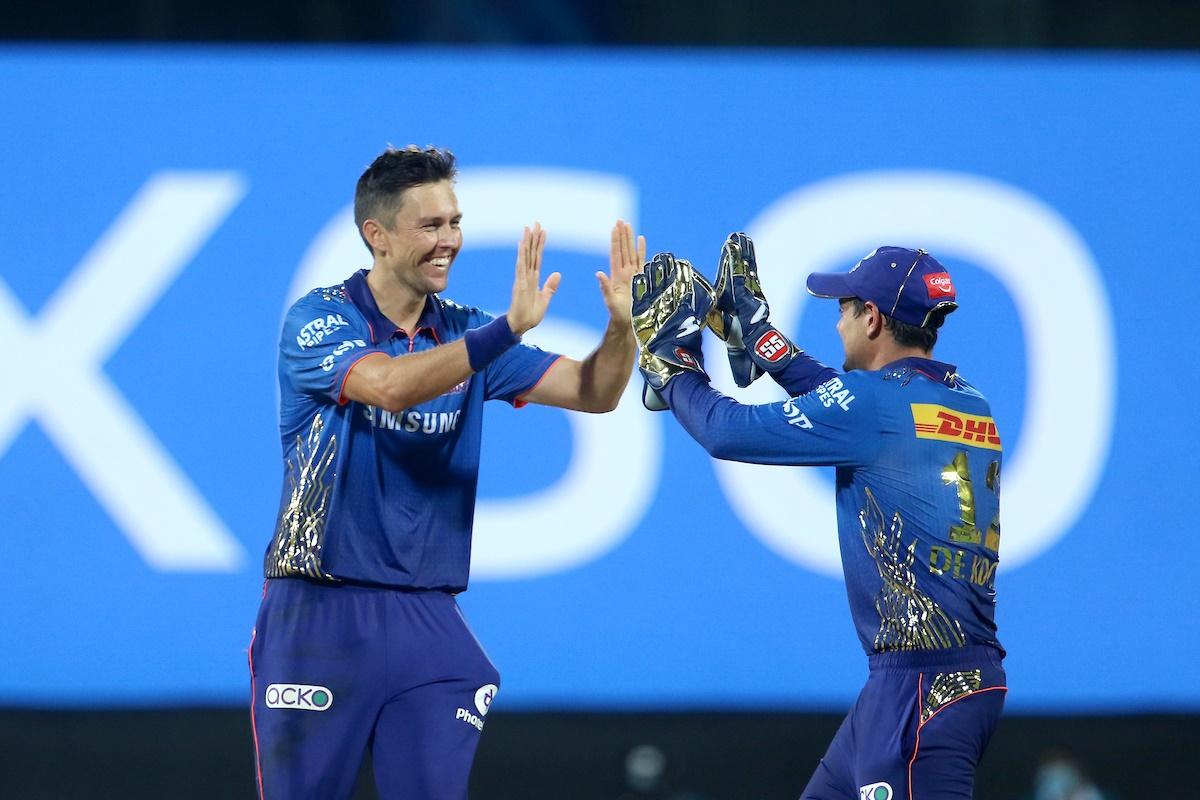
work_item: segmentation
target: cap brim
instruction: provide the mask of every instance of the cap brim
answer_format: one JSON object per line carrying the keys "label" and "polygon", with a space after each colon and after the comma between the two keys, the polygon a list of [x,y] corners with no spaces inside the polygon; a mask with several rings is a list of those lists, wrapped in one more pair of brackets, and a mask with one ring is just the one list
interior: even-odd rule
{"label": "cap brim", "polygon": [[849,287],[849,273],[813,273],[808,276],[806,284],[808,292],[816,297],[831,298],[853,297],[856,293]]}
{"label": "cap brim", "polygon": [[954,311],[959,307],[956,301],[945,300],[939,302],[931,309],[926,313],[921,327],[929,327],[935,315],[940,316],[939,325],[933,327],[940,327],[941,322],[944,322],[945,316]]}

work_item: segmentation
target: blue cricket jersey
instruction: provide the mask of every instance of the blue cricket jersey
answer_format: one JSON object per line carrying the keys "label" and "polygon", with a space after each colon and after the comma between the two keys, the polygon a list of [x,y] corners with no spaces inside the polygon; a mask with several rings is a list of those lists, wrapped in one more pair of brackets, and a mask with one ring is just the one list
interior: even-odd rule
{"label": "blue cricket jersey", "polygon": [[348,400],[341,394],[349,371],[361,359],[376,352],[391,356],[432,349],[492,320],[490,314],[430,295],[413,333],[399,329],[379,311],[362,269],[339,286],[315,289],[292,305],[283,324],[278,371],[280,390],[280,425],[285,473],[275,534],[266,552],[264,571],[268,578],[300,576],[321,581],[345,581],[400,588],[462,590],[467,586],[484,400],[501,399],[518,405],[559,356],[518,344],[442,396],[397,413]]}
{"label": "blue cricket jersey", "polygon": [[[1000,536],[999,495],[1002,455],[1001,442],[986,398],[957,374],[955,366],[921,358],[905,358],[876,371],[852,371],[841,375],[803,356],[807,363],[797,371],[807,376],[784,386],[795,396],[783,402],[753,406],[740,404],[710,388],[697,373],[682,374],[667,385],[667,400],[680,422],[714,457],[765,465],[835,465],[838,535],[851,612],[862,645],[868,653],[948,649],[983,644],[1000,649],[994,619],[996,574]],[[781,505],[779,514],[795,512]]]}

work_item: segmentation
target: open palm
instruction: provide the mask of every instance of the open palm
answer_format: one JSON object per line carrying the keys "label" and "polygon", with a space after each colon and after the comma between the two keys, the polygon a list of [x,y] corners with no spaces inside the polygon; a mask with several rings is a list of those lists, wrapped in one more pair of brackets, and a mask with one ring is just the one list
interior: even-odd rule
{"label": "open palm", "polygon": [[536,222],[532,229],[526,227],[518,248],[511,305],[507,314],[510,327],[519,336],[541,322],[561,279],[561,273],[555,272],[546,278],[545,284],[541,284],[541,267],[547,233]]}
{"label": "open palm", "polygon": [[631,323],[631,280],[641,269],[646,257],[646,242],[644,236],[635,236],[632,226],[618,219],[612,230],[610,248],[610,271],[608,275],[601,271],[596,273],[603,299],[611,317],[615,321],[627,324]]}

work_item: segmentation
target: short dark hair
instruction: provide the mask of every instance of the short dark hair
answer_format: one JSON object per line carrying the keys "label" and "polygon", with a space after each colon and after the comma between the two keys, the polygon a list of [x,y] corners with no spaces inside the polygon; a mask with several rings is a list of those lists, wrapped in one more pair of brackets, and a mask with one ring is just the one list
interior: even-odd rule
{"label": "short dark hair", "polygon": [[374,252],[361,230],[366,219],[373,219],[390,228],[391,220],[402,204],[404,192],[411,187],[453,179],[457,176],[456,158],[451,151],[430,146],[422,148],[412,144],[400,149],[390,146],[366,169],[357,182],[354,203],[355,224],[369,250]]}
{"label": "short dark hair", "polygon": [[[944,321],[946,312],[936,310],[931,316],[929,326],[918,326],[906,323],[882,313],[886,330],[890,332],[894,340],[903,347],[917,347],[926,353],[931,352],[938,339],[938,329]],[[861,316],[866,310],[865,302],[859,298],[854,297],[849,299],[854,308],[854,317]]]}

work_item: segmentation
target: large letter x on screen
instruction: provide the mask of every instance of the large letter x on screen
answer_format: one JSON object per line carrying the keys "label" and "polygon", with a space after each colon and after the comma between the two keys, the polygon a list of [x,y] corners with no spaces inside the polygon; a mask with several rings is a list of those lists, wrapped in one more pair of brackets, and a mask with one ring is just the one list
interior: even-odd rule
{"label": "large letter x on screen", "polygon": [[234,571],[243,560],[244,550],[101,369],[103,365],[157,301],[244,194],[246,186],[237,174],[224,172],[163,172],[152,176],[49,301],[38,318],[32,320],[0,278],[0,334],[14,374],[22,379],[0,394],[0,458],[31,418],[37,421],[146,562],[158,570],[203,571]]}

